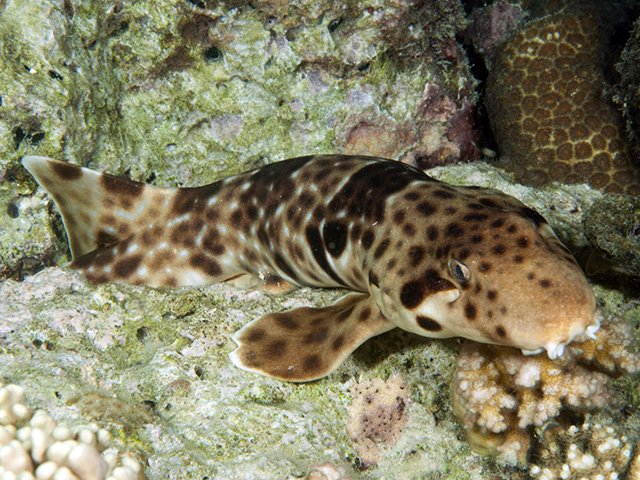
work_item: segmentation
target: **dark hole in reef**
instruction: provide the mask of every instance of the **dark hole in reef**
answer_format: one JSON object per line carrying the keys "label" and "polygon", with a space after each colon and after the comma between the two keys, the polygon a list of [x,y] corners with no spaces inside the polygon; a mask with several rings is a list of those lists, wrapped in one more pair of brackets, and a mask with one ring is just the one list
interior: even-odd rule
{"label": "dark hole in reef", "polygon": [[342,22],[342,17],[338,17],[330,22],[327,28],[328,28],[329,32],[331,33],[335,31],[339,26]]}
{"label": "dark hole in reef", "polygon": [[194,372],[198,377],[202,379],[203,378],[205,374],[204,370],[201,366],[197,365],[195,366],[194,367]]}
{"label": "dark hole in reef", "polygon": [[25,132],[20,125],[13,130],[14,149],[17,150],[27,134]]}
{"label": "dark hole in reef", "polygon": [[215,46],[211,46],[204,51],[204,56],[207,61],[215,62],[221,59],[223,55],[221,50],[217,47]]}
{"label": "dark hole in reef", "polygon": [[18,218],[20,212],[18,206],[12,201],[7,204],[7,215],[11,218]]}
{"label": "dark hole in reef", "polygon": [[48,74],[50,77],[51,78],[55,80],[63,80],[63,78],[60,74],[53,70],[48,70]]}
{"label": "dark hole in reef", "polygon": [[204,1],[200,0],[188,0],[191,4],[199,8],[206,8],[206,5]]}
{"label": "dark hole in reef", "polygon": [[33,145],[36,145],[45,138],[45,133],[43,132],[37,132],[30,136],[30,140]]}
{"label": "dark hole in reef", "polygon": [[144,326],[139,328],[136,331],[136,338],[140,341],[144,341],[149,334],[149,328]]}

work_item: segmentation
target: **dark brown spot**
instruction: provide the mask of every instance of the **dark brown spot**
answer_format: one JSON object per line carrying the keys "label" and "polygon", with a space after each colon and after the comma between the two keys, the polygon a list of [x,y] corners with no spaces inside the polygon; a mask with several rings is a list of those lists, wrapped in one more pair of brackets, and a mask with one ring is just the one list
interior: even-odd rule
{"label": "dark brown spot", "polygon": [[447,236],[455,238],[461,237],[464,233],[464,229],[459,226],[459,225],[455,223],[450,223],[446,228],[445,232]]}
{"label": "dark brown spot", "polygon": [[502,244],[498,244],[492,248],[492,252],[497,255],[501,255],[505,253],[506,251],[506,246]]}
{"label": "dark brown spot", "polygon": [[341,323],[348,319],[352,313],[355,307],[356,306],[350,306],[345,310],[338,314],[336,318],[336,323]]}
{"label": "dark brown spot", "polygon": [[504,327],[499,325],[500,326],[496,326],[495,330],[497,335],[502,338],[505,338],[506,336],[506,331]]}
{"label": "dark brown spot", "polygon": [[339,350],[343,344],[344,342],[344,335],[341,335],[339,336],[333,340],[332,345],[332,349],[335,351]]}
{"label": "dark brown spot", "polygon": [[384,239],[378,246],[374,252],[374,259],[379,259],[384,253],[388,248],[390,243],[389,239]]}
{"label": "dark brown spot", "polygon": [[444,199],[451,199],[455,197],[456,196],[452,193],[444,190],[435,190],[433,193],[434,196]]}
{"label": "dark brown spot", "polygon": [[507,228],[507,232],[514,234],[517,230],[517,226],[512,224]]}
{"label": "dark brown spot", "polygon": [[118,238],[114,235],[103,230],[101,230],[97,233],[96,242],[98,247],[103,247],[107,246],[112,245],[118,241]]}
{"label": "dark brown spot", "polygon": [[524,260],[524,258],[520,255],[515,255],[513,259],[514,263],[522,263]]}
{"label": "dark brown spot", "polygon": [[309,344],[314,343],[322,343],[327,339],[328,335],[328,328],[321,328],[307,335],[305,339],[305,343]]}
{"label": "dark brown spot", "polygon": [[529,240],[528,238],[523,236],[523,237],[518,238],[517,242],[516,243],[518,247],[523,248],[527,248],[529,245]]}
{"label": "dark brown spot", "polygon": [[367,307],[361,311],[359,315],[358,321],[361,322],[363,322],[370,318],[371,314],[372,313],[370,308],[368,307]]}
{"label": "dark brown spot", "polygon": [[464,314],[466,318],[470,321],[472,321],[476,319],[477,314],[477,310],[474,304],[470,303],[467,303],[464,308]]}
{"label": "dark brown spot", "polygon": [[313,218],[318,221],[320,221],[325,217],[326,213],[325,209],[324,207],[320,205],[315,208],[313,212]]}
{"label": "dark brown spot", "polygon": [[395,224],[402,224],[404,221],[406,217],[406,212],[401,210],[394,212],[393,220]]}
{"label": "dark brown spot", "polygon": [[347,229],[344,223],[338,222],[327,222],[323,228],[323,239],[328,252],[335,258],[339,257],[343,252],[347,243]]}
{"label": "dark brown spot", "polygon": [[444,213],[448,215],[452,215],[456,213],[457,213],[457,209],[454,207],[447,207],[446,209],[445,207]]}
{"label": "dark brown spot", "polygon": [[410,223],[405,223],[402,228],[404,233],[408,236],[414,236],[416,232],[416,229],[414,225]]}
{"label": "dark brown spot", "polygon": [[368,250],[371,246],[372,245],[375,238],[374,234],[371,230],[367,230],[362,237],[362,238],[361,242],[364,248]]}
{"label": "dark brown spot", "polygon": [[425,216],[429,216],[435,213],[437,209],[436,208],[435,206],[430,203],[425,201],[417,205],[417,209],[421,214]]}
{"label": "dark brown spot", "polygon": [[285,354],[287,345],[286,341],[282,340],[275,340],[266,346],[266,352],[265,350],[266,355],[270,358],[275,358],[280,357]]}
{"label": "dark brown spot", "polygon": [[488,215],[487,214],[474,212],[475,213],[470,213],[465,215],[462,220],[469,221],[483,221],[488,219]]}
{"label": "dark brown spot", "polygon": [[530,280],[536,279],[535,278],[535,273],[531,272],[530,271],[527,275],[527,279]]}
{"label": "dark brown spot", "polygon": [[493,301],[494,300],[497,298],[497,291],[495,290],[488,290],[487,293],[487,297],[488,299]]}
{"label": "dark brown spot", "polygon": [[264,329],[260,328],[253,328],[247,332],[246,337],[242,339],[243,341],[252,342],[257,342],[262,340],[266,337],[266,333]]}
{"label": "dark brown spot", "polygon": [[100,177],[100,182],[104,189],[110,193],[116,195],[123,195],[131,197],[136,197],[141,194],[145,187],[145,185],[140,183],[120,178],[112,175],[105,174]]}
{"label": "dark brown spot", "polygon": [[482,235],[473,235],[470,240],[471,240],[471,243],[476,244],[477,244],[481,243],[484,239]]}
{"label": "dark brown spot", "polygon": [[415,267],[419,265],[423,261],[426,256],[426,250],[421,246],[413,246],[409,248],[408,256],[409,256],[411,266]]}
{"label": "dark brown spot", "polygon": [[427,228],[427,235],[429,239],[429,240],[434,241],[438,238],[438,234],[439,234],[437,226],[431,225]]}
{"label": "dark brown spot", "polygon": [[141,254],[127,257],[117,262],[114,266],[114,272],[115,276],[119,278],[123,278],[127,277],[133,273],[137,268],[141,262],[143,257]]}
{"label": "dark brown spot", "polygon": [[274,314],[274,319],[277,324],[281,327],[287,330],[295,330],[299,328],[299,322],[287,314]]}
{"label": "dark brown spot", "polygon": [[71,180],[76,180],[83,175],[81,168],[78,166],[60,162],[49,162],[50,166],[59,179],[70,181]]}
{"label": "dark brown spot", "polygon": [[547,279],[543,279],[539,281],[540,286],[544,288],[547,288],[551,286],[551,281]]}
{"label": "dark brown spot", "polygon": [[411,201],[414,201],[419,199],[419,194],[415,192],[411,192],[404,194],[404,199]]}
{"label": "dark brown spot", "polygon": [[400,299],[404,307],[411,309],[415,308],[421,304],[426,295],[426,287],[424,282],[416,281],[406,283],[402,288],[400,295]]}
{"label": "dark brown spot", "polygon": [[234,225],[237,225],[241,223],[243,218],[243,210],[238,208],[239,209],[234,210],[231,215],[231,220]]}
{"label": "dark brown spot", "polygon": [[424,316],[418,316],[416,319],[418,325],[426,331],[435,332],[442,330],[441,325],[435,320],[431,318]]}
{"label": "dark brown spot", "polygon": [[218,263],[214,260],[203,254],[197,254],[190,257],[189,261],[191,266],[195,267],[205,272],[208,276],[216,277],[222,274],[222,269]]}
{"label": "dark brown spot", "polygon": [[505,224],[505,220],[503,218],[499,218],[491,223],[491,227],[495,228],[499,228],[503,226]]}
{"label": "dark brown spot", "polygon": [[319,371],[322,365],[322,360],[318,354],[313,354],[306,357],[303,363],[303,368],[306,373],[313,374]]}
{"label": "dark brown spot", "polygon": [[425,272],[424,277],[425,286],[427,293],[431,294],[451,289],[456,287],[452,283],[445,279],[439,276],[439,272],[435,269],[430,269]]}
{"label": "dark brown spot", "polygon": [[483,262],[479,265],[478,269],[480,272],[485,273],[489,272],[490,271],[492,267],[490,263],[484,262]]}
{"label": "dark brown spot", "polygon": [[470,254],[470,251],[467,249],[462,249],[457,253],[456,258],[458,260],[464,260],[468,258]]}
{"label": "dark brown spot", "polygon": [[478,201],[483,205],[487,207],[498,208],[499,208],[499,206],[496,202],[489,198],[482,198]]}

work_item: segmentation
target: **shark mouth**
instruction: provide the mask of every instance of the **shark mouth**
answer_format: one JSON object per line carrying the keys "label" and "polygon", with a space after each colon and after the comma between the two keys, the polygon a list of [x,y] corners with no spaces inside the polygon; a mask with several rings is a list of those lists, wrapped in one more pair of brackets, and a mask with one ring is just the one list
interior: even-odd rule
{"label": "shark mouth", "polygon": [[544,352],[546,350],[549,359],[554,360],[563,355],[566,344],[567,345],[577,337],[584,335],[590,339],[596,340],[597,338],[595,334],[600,327],[600,321],[597,314],[596,317],[595,322],[590,325],[582,332],[578,333],[571,337],[566,342],[558,343],[551,342],[546,345],[545,346],[535,350],[530,350],[522,349],[522,353],[527,356],[534,355]]}

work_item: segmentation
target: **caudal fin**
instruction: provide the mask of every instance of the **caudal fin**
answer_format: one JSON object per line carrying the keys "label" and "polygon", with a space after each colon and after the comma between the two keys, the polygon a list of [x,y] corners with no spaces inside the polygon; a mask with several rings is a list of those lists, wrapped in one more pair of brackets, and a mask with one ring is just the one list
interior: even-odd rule
{"label": "caudal fin", "polygon": [[98,248],[114,244],[129,237],[132,233],[151,223],[162,214],[174,194],[174,190],[150,186],[44,157],[27,156],[22,159],[22,164],[47,191],[55,201],[61,213],[67,234],[72,255],[77,258]]}

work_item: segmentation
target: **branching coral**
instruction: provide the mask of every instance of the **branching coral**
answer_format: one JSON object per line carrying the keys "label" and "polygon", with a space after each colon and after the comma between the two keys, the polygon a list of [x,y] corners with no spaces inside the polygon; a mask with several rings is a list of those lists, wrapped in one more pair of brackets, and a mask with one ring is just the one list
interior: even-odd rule
{"label": "branching coral", "polygon": [[614,427],[588,421],[579,426],[572,425],[568,428],[563,428],[556,424],[548,425],[543,432],[540,447],[529,471],[533,478],[544,480],[565,479],[569,480],[586,478],[590,479],[615,480],[624,478],[628,480],[638,480],[640,473],[637,468],[640,464],[640,452],[635,451],[629,437]]}
{"label": "branching coral", "polygon": [[108,432],[93,425],[89,425],[72,430],[64,425],[60,425],[46,412],[42,410],[33,411],[24,402],[24,390],[18,385],[3,386],[0,382],[0,478],[5,479],[13,478],[23,480],[137,480],[141,472],[141,467],[137,461],[111,447],[111,438]]}
{"label": "branching coral", "polygon": [[532,427],[539,427],[559,416],[565,408],[579,413],[615,404],[616,398],[609,385],[611,378],[626,373],[636,373],[640,364],[640,354],[635,350],[633,332],[629,324],[620,318],[603,319],[597,340],[582,337],[568,345],[563,356],[553,361],[542,355],[528,357],[511,348],[477,344],[472,342],[465,344],[458,360],[456,374],[452,388],[454,411],[463,424],[473,447],[483,453],[502,454],[513,460],[524,461],[530,445]]}

